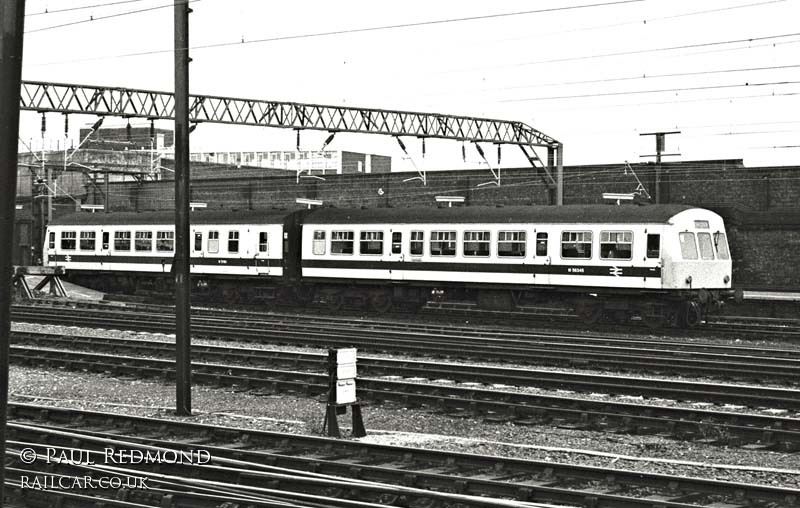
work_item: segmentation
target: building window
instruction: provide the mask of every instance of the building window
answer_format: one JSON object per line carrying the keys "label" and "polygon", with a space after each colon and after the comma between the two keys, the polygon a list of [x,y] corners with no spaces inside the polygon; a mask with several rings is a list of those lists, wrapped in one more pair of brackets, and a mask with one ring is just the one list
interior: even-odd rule
{"label": "building window", "polygon": [[313,255],[324,255],[326,251],[326,232],[324,231],[318,230],[313,232],[312,250]]}
{"label": "building window", "polygon": [[350,231],[333,231],[331,237],[331,254],[353,254],[354,250],[354,232]]}
{"label": "building window", "polygon": [[488,257],[490,253],[491,232],[487,231],[469,231],[464,232],[463,243],[463,248],[464,256],[479,257]]}
{"label": "building window", "polygon": [[94,251],[95,249],[96,233],[93,231],[80,231],[80,239],[79,246],[80,250]]}
{"label": "building window", "polygon": [[701,259],[706,260],[713,260],[714,258],[713,246],[711,237],[711,233],[698,233],[697,235],[700,251]]}
{"label": "building window", "polygon": [[228,244],[227,249],[229,253],[238,253],[239,249],[239,231],[229,231],[228,240]]}
{"label": "building window", "polygon": [[61,234],[61,250],[76,250],[76,243],[77,233],[74,231],[63,231]]}
{"label": "building window", "polygon": [[544,232],[541,232],[536,234],[536,249],[535,256],[547,256],[548,250],[548,233]]}
{"label": "building window", "polygon": [[682,258],[686,260],[694,260],[698,259],[698,255],[695,237],[694,233],[684,232],[679,234],[679,238],[681,250]]}
{"label": "building window", "polygon": [[131,231],[115,231],[114,234],[114,251],[131,251]]}
{"label": "building window", "polygon": [[660,234],[647,234],[647,241],[646,258],[660,258]]}
{"label": "building window", "polygon": [[152,231],[135,231],[135,239],[134,246],[136,251],[152,251]]}
{"label": "building window", "polygon": [[718,232],[714,234],[714,243],[716,247],[718,259],[722,260],[726,260],[730,259],[730,256],[726,239],[726,234]]}
{"label": "building window", "polygon": [[600,246],[600,255],[601,259],[623,259],[628,260],[632,258],[632,232],[614,231],[601,231]]}
{"label": "building window", "polygon": [[174,250],[174,231],[158,231],[156,234],[156,250],[162,252],[170,252]]}
{"label": "building window", "polygon": [[498,237],[498,257],[524,257],[526,253],[526,231],[500,231]]}
{"label": "building window", "polygon": [[431,231],[430,250],[431,256],[455,256],[456,252],[456,231]]}
{"label": "building window", "polygon": [[402,250],[402,232],[392,232],[392,254],[401,254]]}
{"label": "building window", "polygon": [[268,232],[261,231],[263,232],[259,232],[259,252],[268,254]]}
{"label": "building window", "polygon": [[383,231],[362,231],[360,234],[360,254],[375,255],[381,255],[383,250]]}
{"label": "building window", "polygon": [[55,249],[56,241],[55,232],[50,231],[48,235],[48,249],[52,250]]}
{"label": "building window", "polygon": [[219,253],[219,231],[209,231],[208,235],[207,246],[207,251],[210,253]]}
{"label": "building window", "polygon": [[588,259],[592,258],[592,233],[587,231],[564,231],[562,234],[562,244],[561,255],[563,258]]}
{"label": "building window", "polygon": [[415,256],[422,256],[424,249],[424,231],[412,231],[410,239],[410,255]]}

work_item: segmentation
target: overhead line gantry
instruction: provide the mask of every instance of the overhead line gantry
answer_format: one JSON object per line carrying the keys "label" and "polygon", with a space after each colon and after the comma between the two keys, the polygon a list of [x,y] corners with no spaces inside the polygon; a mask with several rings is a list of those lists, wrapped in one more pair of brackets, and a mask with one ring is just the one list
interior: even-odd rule
{"label": "overhead line gantry", "polygon": [[[476,143],[492,143],[498,146],[505,145],[517,145],[543,180],[549,191],[551,204],[563,204],[563,145],[553,138],[521,122],[441,114],[288,102],[201,95],[190,95],[189,120],[194,123],[213,123],[326,131],[331,133],[344,132],[396,136],[411,136],[424,139],[434,138]],[[19,108],[42,113],[87,114],[156,120],[174,120],[174,95],[170,92],[114,87],[30,81],[23,81]],[[547,148],[547,162],[539,158],[535,148]],[[499,186],[499,171],[492,171]]]}

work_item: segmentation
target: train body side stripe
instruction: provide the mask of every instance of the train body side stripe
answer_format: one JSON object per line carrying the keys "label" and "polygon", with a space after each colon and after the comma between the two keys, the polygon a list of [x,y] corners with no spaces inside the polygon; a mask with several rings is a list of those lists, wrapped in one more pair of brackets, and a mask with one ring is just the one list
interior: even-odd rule
{"label": "train body side stripe", "polygon": [[[151,256],[87,255],[83,254],[73,255],[58,254],[49,256],[49,263],[54,262],[58,264],[71,263],[101,263],[110,265],[115,264],[144,264],[151,265],[172,264],[174,256]],[[236,258],[228,257],[222,258],[192,257],[189,264],[200,266],[239,266],[282,267],[282,258]]]}
{"label": "train body side stripe", "polygon": [[567,275],[584,275],[622,277],[661,277],[661,267],[622,266],[554,265],[478,263],[450,262],[366,261],[356,260],[302,260],[302,268],[330,269],[332,270],[341,269],[396,270],[415,271],[467,272],[534,274]]}

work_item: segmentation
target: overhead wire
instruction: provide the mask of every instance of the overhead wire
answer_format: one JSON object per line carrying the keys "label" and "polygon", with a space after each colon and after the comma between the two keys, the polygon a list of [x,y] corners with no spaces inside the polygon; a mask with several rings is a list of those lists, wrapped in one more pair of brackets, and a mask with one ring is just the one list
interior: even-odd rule
{"label": "overhead wire", "polygon": [[55,14],[80,10],[84,10],[94,8],[103,8],[122,4],[142,2],[147,0],[119,0],[115,1],[90,5],[59,9],[54,10],[46,9],[42,12],[27,13],[25,16],[30,17],[49,14]]}
{"label": "overhead wire", "polygon": [[[173,3],[169,4],[118,13],[111,14],[103,16],[91,17],[87,19],[64,23],[31,30],[26,30],[24,34],[29,34],[52,30],[55,29],[103,20],[122,17],[161,9],[174,7]],[[196,2],[201,0],[182,0],[182,3],[188,4]]]}

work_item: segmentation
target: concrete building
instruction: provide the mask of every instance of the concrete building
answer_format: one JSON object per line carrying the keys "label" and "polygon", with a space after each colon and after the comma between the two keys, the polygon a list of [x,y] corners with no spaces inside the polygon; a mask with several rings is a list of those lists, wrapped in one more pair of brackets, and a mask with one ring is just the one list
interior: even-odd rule
{"label": "concrete building", "polygon": [[386,156],[347,151],[324,150],[326,151],[274,151],[220,152],[199,152],[190,154],[190,160],[196,162],[213,163],[222,165],[272,168],[320,176],[338,174],[354,174],[389,173],[391,169],[391,157]]}

